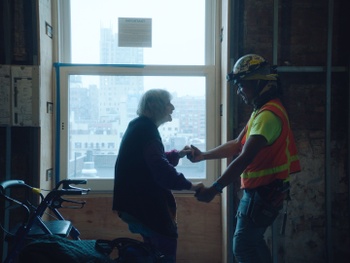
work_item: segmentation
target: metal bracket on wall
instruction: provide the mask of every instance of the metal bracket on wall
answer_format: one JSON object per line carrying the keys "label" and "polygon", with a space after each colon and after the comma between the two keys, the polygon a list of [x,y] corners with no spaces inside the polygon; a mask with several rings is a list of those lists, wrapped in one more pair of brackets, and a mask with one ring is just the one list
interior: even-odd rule
{"label": "metal bracket on wall", "polygon": [[46,21],[45,25],[45,29],[46,35],[48,35],[52,40],[53,34],[53,30],[52,26],[48,23]]}

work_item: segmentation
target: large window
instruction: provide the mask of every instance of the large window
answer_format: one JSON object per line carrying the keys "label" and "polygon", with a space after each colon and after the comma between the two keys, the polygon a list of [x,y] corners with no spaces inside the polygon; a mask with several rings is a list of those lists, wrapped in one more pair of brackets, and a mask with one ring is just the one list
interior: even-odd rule
{"label": "large window", "polygon": [[[186,145],[192,144],[204,150],[218,145],[219,113],[218,90],[216,80],[217,71],[215,64],[216,0],[178,0],[174,1],[154,0],[130,0],[126,1],[106,0],[71,0],[60,3],[59,10],[62,33],[60,43],[69,43],[61,46],[62,63],[56,63],[57,91],[57,159],[56,172],[61,178],[87,178],[90,188],[97,191],[110,191],[113,185],[114,166],[118,153],[121,139],[130,120],[136,117],[136,110],[139,99],[145,91],[154,88],[167,89],[172,94],[174,107],[173,121],[158,127],[166,150],[181,149]],[[177,167],[188,179],[211,183],[217,170],[217,163],[213,161],[193,164],[183,157]],[[138,22],[148,23],[139,27]]]}

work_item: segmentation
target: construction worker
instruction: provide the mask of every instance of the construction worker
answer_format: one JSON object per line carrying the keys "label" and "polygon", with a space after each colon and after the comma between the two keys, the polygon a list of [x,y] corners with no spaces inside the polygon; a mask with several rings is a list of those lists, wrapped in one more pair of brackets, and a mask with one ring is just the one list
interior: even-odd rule
{"label": "construction worker", "polygon": [[278,74],[271,73],[271,68],[262,56],[254,54],[249,54],[240,58],[235,64],[231,73],[227,75],[227,80],[234,83],[237,88],[237,94],[241,96],[245,103],[253,106],[253,111],[248,122],[237,138],[210,150],[201,152],[197,147],[192,146],[192,154],[188,157],[193,163],[205,160],[226,158],[234,156],[234,159],[220,177],[216,180],[212,186],[199,189],[196,195],[198,201],[209,202],[227,186],[240,176],[243,195],[237,209],[237,221],[233,241],[233,252],[237,262],[268,263],[272,262],[270,251],[264,239],[264,234],[268,226],[272,224],[282,207],[289,188],[289,174],[300,171],[300,163],[298,159],[297,152],[287,113],[280,100],[281,90]]}

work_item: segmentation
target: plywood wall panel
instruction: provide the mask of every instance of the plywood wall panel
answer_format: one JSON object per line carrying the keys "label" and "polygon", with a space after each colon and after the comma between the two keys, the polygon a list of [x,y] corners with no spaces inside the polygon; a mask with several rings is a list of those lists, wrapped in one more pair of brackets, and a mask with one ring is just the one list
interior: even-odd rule
{"label": "plywood wall panel", "polygon": [[[200,203],[194,198],[192,194],[180,194],[176,196],[178,208],[178,213],[177,217],[179,232],[177,263],[221,263],[221,253],[222,249],[221,242],[221,234],[222,230],[221,223],[221,200],[219,195],[210,203]],[[82,210],[64,209],[60,210],[67,219],[70,219],[79,230],[83,239],[113,239],[119,237],[129,237],[139,239],[141,238],[137,235],[130,233],[126,224],[119,219],[117,215],[112,212],[112,199],[110,195],[96,195],[85,196],[80,200],[86,200],[86,205]]]}

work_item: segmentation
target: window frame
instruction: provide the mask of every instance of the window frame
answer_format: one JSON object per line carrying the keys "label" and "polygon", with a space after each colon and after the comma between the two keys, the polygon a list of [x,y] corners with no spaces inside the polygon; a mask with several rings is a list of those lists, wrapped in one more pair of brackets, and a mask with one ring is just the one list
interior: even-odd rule
{"label": "window frame", "polygon": [[[56,5],[57,11],[57,24],[58,31],[57,46],[62,48],[56,50],[57,60],[66,61],[65,63],[54,63],[56,83],[56,122],[55,168],[56,181],[67,178],[68,164],[67,156],[69,129],[69,114],[68,109],[69,97],[69,76],[74,75],[138,76],[200,76],[206,78],[206,148],[210,149],[217,146],[220,141],[220,73],[218,68],[219,54],[216,39],[219,17],[217,5],[220,0],[205,0],[207,4],[211,7],[206,9],[206,29],[212,32],[206,32],[205,61],[205,65],[197,65],[193,66],[185,65],[141,65],[89,64],[74,64],[70,63],[70,33],[69,26],[70,20],[67,14],[69,11],[69,1],[58,1]],[[191,179],[191,181],[200,181],[209,186],[219,175],[220,169],[218,160],[211,160],[206,162],[206,180]],[[112,191],[114,178],[110,179],[88,179],[88,186],[95,192],[108,192]],[[60,24],[59,21],[65,21]],[[212,127],[218,127],[214,130]]]}

